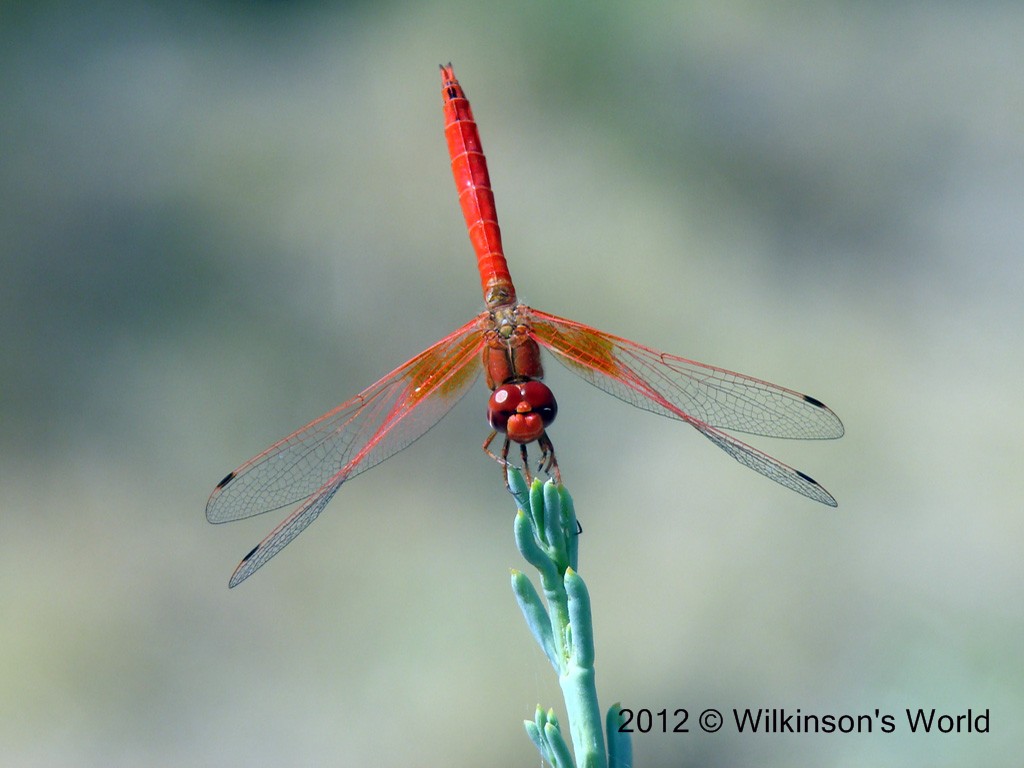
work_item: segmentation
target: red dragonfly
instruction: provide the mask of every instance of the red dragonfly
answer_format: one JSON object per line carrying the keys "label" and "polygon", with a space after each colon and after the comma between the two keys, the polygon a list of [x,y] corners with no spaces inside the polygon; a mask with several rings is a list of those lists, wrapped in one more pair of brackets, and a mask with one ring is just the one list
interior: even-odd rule
{"label": "red dragonfly", "polygon": [[[781,438],[825,439],[843,436],[841,420],[819,400],[764,381],[665,353],[573,321],[536,310],[519,303],[503,253],[493,194],[477,127],[464,92],[450,65],[441,67],[445,131],[455,183],[478,264],[486,310],[351,399],[279,441],[226,476],[213,491],[206,506],[207,519],[214,524],[238,520],[297,503],[298,507],[239,563],[228,584],[233,587],[245,580],[289,543],[319,516],[343,483],[407,447],[439,421],[470,388],[483,370],[489,390],[488,418],[492,431],[483,449],[499,462],[506,463],[511,442],[518,443],[525,465],[528,443],[537,442],[541,453],[539,469],[560,481],[553,445],[546,431],[558,412],[554,396],[543,382],[540,346],[579,377],[630,404],[689,424],[737,461],[792,490],[827,505],[836,506],[834,498],[812,478],[722,431],[729,430]],[[499,456],[489,451],[497,432],[505,434]]]}

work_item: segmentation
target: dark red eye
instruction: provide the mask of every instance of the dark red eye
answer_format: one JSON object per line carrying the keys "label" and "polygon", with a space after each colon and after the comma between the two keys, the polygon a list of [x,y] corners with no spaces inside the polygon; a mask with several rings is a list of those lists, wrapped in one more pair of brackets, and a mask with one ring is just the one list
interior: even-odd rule
{"label": "dark red eye", "polygon": [[508,419],[516,412],[516,408],[523,399],[518,386],[513,384],[506,384],[495,389],[490,396],[488,404],[488,420],[492,428],[505,433]]}
{"label": "dark red eye", "polygon": [[540,416],[545,427],[553,422],[557,413],[557,404],[553,394],[547,386],[540,381],[532,380],[519,385],[523,400],[529,402],[532,412]]}

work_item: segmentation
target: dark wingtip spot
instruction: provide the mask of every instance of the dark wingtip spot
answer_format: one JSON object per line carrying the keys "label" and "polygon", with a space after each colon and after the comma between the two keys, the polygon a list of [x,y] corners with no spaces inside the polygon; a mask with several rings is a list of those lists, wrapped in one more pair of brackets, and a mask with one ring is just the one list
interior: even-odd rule
{"label": "dark wingtip spot", "polygon": [[817,407],[824,409],[826,408],[825,404],[819,400],[813,397],[808,395],[804,395],[803,397],[806,402]]}
{"label": "dark wingtip spot", "polygon": [[798,470],[795,470],[797,475],[806,481],[816,486],[820,485],[813,478]]}
{"label": "dark wingtip spot", "polygon": [[236,475],[234,470],[227,475],[217,484],[216,488],[217,490],[221,489],[234,479]]}
{"label": "dark wingtip spot", "polygon": [[243,557],[241,563],[246,563],[261,547],[257,545],[247,554]]}

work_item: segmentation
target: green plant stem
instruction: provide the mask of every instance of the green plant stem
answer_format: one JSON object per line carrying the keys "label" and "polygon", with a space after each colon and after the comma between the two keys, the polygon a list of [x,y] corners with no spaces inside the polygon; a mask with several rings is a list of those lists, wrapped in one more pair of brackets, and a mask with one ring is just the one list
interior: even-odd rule
{"label": "green plant stem", "polygon": [[[519,571],[512,570],[512,588],[531,632],[558,674],[568,717],[569,729],[578,768],[606,768],[608,761],[595,681],[593,631],[589,593],[578,571],[578,529],[571,497],[564,487],[536,480],[528,487],[520,472],[510,467],[508,471],[508,485],[519,506],[515,523],[516,544],[524,558],[538,571],[544,595],[544,604],[529,578]],[[545,761],[556,768],[569,767],[568,750],[553,712],[538,708],[536,718],[523,724]],[[616,733],[610,740],[618,767],[628,765],[620,756],[629,754],[628,744],[622,748],[623,734]],[[608,712],[608,726],[618,722],[618,704]]]}

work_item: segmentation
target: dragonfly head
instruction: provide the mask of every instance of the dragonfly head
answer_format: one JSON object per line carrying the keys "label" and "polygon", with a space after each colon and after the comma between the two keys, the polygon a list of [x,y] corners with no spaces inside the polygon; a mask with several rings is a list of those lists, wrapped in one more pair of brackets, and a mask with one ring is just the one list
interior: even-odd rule
{"label": "dragonfly head", "polygon": [[493,390],[488,403],[488,420],[492,428],[508,435],[509,439],[521,444],[526,444],[539,439],[554,420],[557,413],[557,404],[551,390],[540,381],[532,380],[518,383],[505,384]]}

